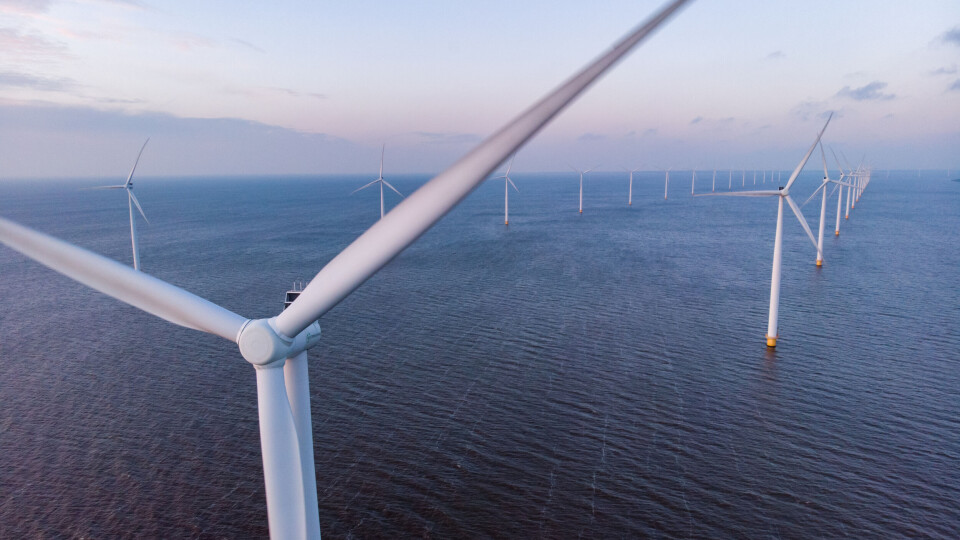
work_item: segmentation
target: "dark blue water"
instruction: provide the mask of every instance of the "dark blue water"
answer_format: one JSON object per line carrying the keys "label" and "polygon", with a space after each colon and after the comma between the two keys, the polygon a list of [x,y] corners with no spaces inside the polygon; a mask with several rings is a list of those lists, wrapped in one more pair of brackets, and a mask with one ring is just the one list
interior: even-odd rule
{"label": "dark blue water", "polygon": [[[511,225],[503,227],[503,184],[488,182],[414,245],[322,319],[324,340],[309,353],[321,528],[326,537],[588,537],[957,538],[960,529],[960,181],[878,174],[836,238],[832,234],[834,202],[829,204],[824,268],[814,268],[815,252],[788,212],[785,224],[779,347],[773,353],[764,347],[776,205],[773,199],[691,198],[688,175],[675,173],[667,202],[660,173],[637,175],[633,207],[626,207],[626,174],[588,174],[582,215],[578,216],[576,175],[515,175],[521,193],[511,193]],[[263,537],[267,532],[253,370],[229,342],[163,322],[63,278],[4,247],[0,252],[0,538]],[[135,188],[152,225],[141,225],[143,269],[251,318],[274,315],[293,280],[309,278],[379,216],[376,190],[347,195],[370,178],[142,179]],[[125,262],[131,261],[123,193],[77,190],[94,182],[0,183],[0,214]],[[812,170],[793,189],[800,201],[819,184]],[[407,194],[426,178],[397,176],[388,180]],[[815,229],[820,204],[811,203],[804,210]]]}

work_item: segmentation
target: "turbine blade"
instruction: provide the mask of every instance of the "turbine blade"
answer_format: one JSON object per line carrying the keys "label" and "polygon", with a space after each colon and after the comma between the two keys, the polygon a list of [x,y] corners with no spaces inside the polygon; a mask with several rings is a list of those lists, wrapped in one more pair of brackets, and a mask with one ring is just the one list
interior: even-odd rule
{"label": "turbine blade", "polygon": [[485,140],[445,171],[417,190],[348,246],[319,272],[294,303],[276,318],[277,329],[286,336],[295,336],[357,288],[437,222],[495,170],[510,154],[515,152],[620,59],[646,38],[689,0],[674,0],[617,43],[608,51]]}
{"label": "turbine blade", "polygon": [[512,167],[512,164],[515,159],[516,155],[516,153],[515,152],[509,163],[506,171],[504,175],[506,177],[508,176],[510,171]]}
{"label": "turbine blade", "polygon": [[[830,198],[836,193],[837,189],[839,189],[842,187],[839,185],[835,185],[833,188],[833,189],[828,196],[828,200]],[[836,184],[840,184],[839,182],[835,182],[831,181]]]}
{"label": "turbine blade", "polygon": [[0,241],[9,247],[66,276],[123,302],[178,325],[216,335],[234,342],[247,319],[185,290],[136,270],[128,266],[0,217]]}
{"label": "turbine blade", "polygon": [[801,209],[804,206],[814,198],[827,184],[828,183],[821,183],[821,185],[809,196],[807,200],[806,200],[800,205]]}
{"label": "turbine blade", "polygon": [[836,153],[831,146],[831,153],[832,153],[836,163],[841,172],[841,175],[845,174],[844,168],[840,165],[840,161],[837,157]]}
{"label": "turbine blade", "polygon": [[505,177],[507,182],[519,193],[519,189],[517,187],[509,177]]}
{"label": "turbine blade", "polygon": [[829,176],[825,155],[823,148],[822,141],[819,145],[822,159],[824,174],[824,178],[829,178]]}
{"label": "turbine blade", "polygon": [[131,170],[123,187],[127,187],[131,183],[132,177],[136,168],[143,151],[150,139],[148,137],[142,146],[134,164]]}
{"label": "turbine blade", "polygon": [[811,230],[807,222],[794,201],[788,196],[784,196],[791,209],[796,216],[802,227],[811,241],[814,247],[820,255],[821,260],[823,260],[823,255]]}
{"label": "turbine blade", "polygon": [[141,206],[131,189],[127,190],[128,195],[132,201],[139,211],[144,220],[149,224],[150,223],[145,214]]}
{"label": "turbine blade", "polygon": [[388,182],[385,180],[381,180],[383,183],[385,185],[402,197],[404,197],[404,195],[395,188]]}
{"label": "turbine blade", "polygon": [[832,111],[826,122],[820,131],[815,141],[791,175],[785,187],[787,191],[803,169],[813,151],[819,142],[833,115]]}
{"label": "turbine blade", "polygon": [[722,192],[716,192],[696,194],[694,195],[695,197],[708,196],[723,196],[746,197],[762,197],[780,195],[779,190],[756,190],[758,191]]}
{"label": "turbine blade", "polygon": [[379,177],[378,179],[374,180],[367,184],[351,192],[351,195],[375,184],[381,180]]}
{"label": "turbine blade", "polygon": [[379,178],[382,179],[383,166],[384,158],[385,147],[385,143],[382,145],[381,156],[379,174]]}
{"label": "turbine blade", "polygon": [[90,190],[111,189],[122,189],[126,188],[126,185],[114,185],[112,186],[99,186],[83,188],[80,189],[86,190]]}

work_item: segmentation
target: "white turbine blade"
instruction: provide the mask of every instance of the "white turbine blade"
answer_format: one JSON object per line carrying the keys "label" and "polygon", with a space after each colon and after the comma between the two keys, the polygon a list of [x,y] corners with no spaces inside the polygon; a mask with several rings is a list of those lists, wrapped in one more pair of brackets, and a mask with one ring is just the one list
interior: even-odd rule
{"label": "white turbine blade", "polygon": [[854,184],[853,184],[849,182],[845,182],[837,180],[830,180],[831,183],[833,183],[845,186],[854,187]]}
{"label": "white turbine blade", "polygon": [[144,220],[149,224],[149,221],[145,215],[144,211],[143,211],[141,206],[137,199],[133,193],[129,188],[127,191],[128,195],[132,201],[139,211]]}
{"label": "white turbine blade", "polygon": [[493,172],[507,157],[518,149],[604,73],[685,4],[689,0],[674,0],[629,34],[611,49],[485,140],[445,171],[420,188],[369,229],[325,266],[308,285],[295,302],[277,317],[277,329],[286,336],[295,336],[352,292],[432,226]]}
{"label": "white turbine blade", "polygon": [[758,190],[754,191],[726,192],[717,192],[697,194],[693,195],[696,197],[709,196],[723,196],[746,197],[763,197],[780,195],[779,190]]}
{"label": "white turbine blade", "polygon": [[351,195],[375,184],[381,180],[379,177],[378,179],[374,180],[367,184],[351,192]]}
{"label": "white turbine blade", "polygon": [[821,260],[823,260],[823,255],[818,246],[817,241],[805,219],[794,201],[788,195],[784,197],[809,238],[820,255]]}
{"label": "white turbine blade", "polygon": [[786,191],[790,188],[804,167],[813,151],[819,143],[820,140],[833,115],[832,111],[825,124],[818,134],[816,139],[801,161],[791,175],[785,187]]}
{"label": "white turbine blade", "polygon": [[[841,189],[841,185],[835,185],[833,189],[828,196],[828,200],[830,198],[836,193],[837,189]],[[840,184],[839,182],[831,181],[832,182],[836,184]]]}
{"label": "white turbine blade", "polygon": [[823,151],[822,141],[819,145],[822,159],[824,174],[824,178],[829,178],[829,176],[824,150]]}
{"label": "white turbine blade", "polygon": [[293,415],[286,391],[283,368],[274,367],[256,369],[259,425],[267,504],[269,532],[272,539],[306,539],[306,521],[305,498],[298,436]]}
{"label": "white turbine blade", "polygon": [[516,154],[514,154],[511,158],[505,173],[503,177],[508,177],[509,173],[511,169],[516,156]]}
{"label": "white turbine blade", "polygon": [[382,179],[383,165],[384,160],[385,144],[382,145],[381,156],[379,174],[379,179]]}
{"label": "white turbine blade", "polygon": [[519,189],[517,187],[509,177],[504,177],[509,184],[519,193]]}
{"label": "white turbine blade", "polygon": [[573,165],[568,165],[569,168],[575,172],[579,174],[582,174],[582,172],[578,169],[572,166]]}
{"label": "white turbine blade", "polygon": [[127,185],[114,185],[112,186],[97,186],[93,187],[81,188],[84,190],[89,190],[112,189],[125,189]]}
{"label": "white turbine blade", "polygon": [[404,197],[404,195],[395,188],[388,182],[385,180],[381,179],[384,185],[385,185],[402,197]]}
{"label": "white turbine blade", "polygon": [[804,206],[814,198],[827,184],[828,183],[821,183],[821,185],[815,190],[811,196],[800,205],[801,209]]}
{"label": "white turbine blade", "polygon": [[582,174],[586,174],[592,171],[598,167],[599,166],[594,166],[590,168],[583,171],[582,170]]}
{"label": "white turbine blade", "polygon": [[136,168],[143,151],[150,139],[148,137],[142,146],[134,164],[132,168],[124,185],[124,187],[129,186],[130,182],[131,184],[132,177]]}
{"label": "white turbine blade", "polygon": [[841,176],[845,174],[844,168],[840,165],[840,161],[837,157],[836,153],[831,146],[831,151],[835,160],[836,163],[841,172]]}
{"label": "white turbine blade", "polygon": [[214,334],[234,342],[247,319],[185,290],[136,270],[128,266],[0,217],[0,241],[9,247],[72,279],[135,307],[178,325]]}

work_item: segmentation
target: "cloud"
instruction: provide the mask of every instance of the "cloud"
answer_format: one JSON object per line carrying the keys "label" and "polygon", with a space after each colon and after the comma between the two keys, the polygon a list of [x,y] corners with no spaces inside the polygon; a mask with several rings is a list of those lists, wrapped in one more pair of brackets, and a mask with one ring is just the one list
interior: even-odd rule
{"label": "cloud", "polygon": [[786,57],[785,52],[784,54],[781,50],[777,50],[767,55],[766,59],[771,60],[776,60],[781,59]]}
{"label": "cloud", "polygon": [[704,120],[705,119],[701,116],[699,116],[691,120],[690,124],[693,125],[698,124]]}
{"label": "cloud", "polygon": [[43,13],[47,11],[54,0],[0,0],[0,13]]}
{"label": "cloud", "polygon": [[858,101],[879,100],[890,100],[896,98],[895,94],[886,94],[881,91],[888,86],[886,82],[874,81],[866,85],[858,88],[851,88],[847,85],[836,94],[839,97],[844,97]]}
{"label": "cloud", "polygon": [[35,60],[47,58],[64,58],[68,56],[66,46],[61,43],[54,42],[36,34],[27,34],[12,28],[0,28],[0,51],[10,56]]}
{"label": "cloud", "polygon": [[475,143],[480,142],[481,138],[478,134],[460,133],[419,132],[418,132],[413,133],[427,144],[466,144]]}
{"label": "cloud", "polygon": [[826,118],[830,113],[827,102],[821,101],[804,101],[793,108],[791,112],[803,121],[808,121],[814,119]]}
{"label": "cloud", "polygon": [[942,67],[931,71],[927,73],[932,76],[947,75],[951,75],[956,74],[958,70],[956,66],[952,66],[948,68],[946,67]]}
{"label": "cloud", "polygon": [[960,79],[958,79],[952,83],[948,88],[949,91],[955,91],[960,92]]}
{"label": "cloud", "polygon": [[53,78],[41,77],[23,73],[7,71],[0,71],[0,88],[24,88],[41,91],[58,92],[62,92],[72,90],[77,87],[76,81],[68,78]]}
{"label": "cloud", "polygon": [[583,134],[577,138],[578,141],[585,142],[590,142],[603,141],[607,139],[607,135],[591,133],[588,132]]}
{"label": "cloud", "polygon": [[951,44],[955,45],[960,46],[960,27],[956,27],[946,32],[941,36],[941,40],[945,43]]}

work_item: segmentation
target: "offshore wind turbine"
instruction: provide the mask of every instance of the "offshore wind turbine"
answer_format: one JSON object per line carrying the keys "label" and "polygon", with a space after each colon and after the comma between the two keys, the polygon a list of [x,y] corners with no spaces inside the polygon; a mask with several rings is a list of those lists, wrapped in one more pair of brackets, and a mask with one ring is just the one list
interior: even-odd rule
{"label": "offshore wind turbine", "polygon": [[624,169],[629,172],[629,177],[628,200],[628,205],[632,206],[632,189],[633,177],[634,173],[640,170],[640,168],[630,169]]}
{"label": "offshore wind turbine", "polygon": [[732,189],[732,169],[729,169],[728,180],[728,190]]}
{"label": "offshore wind turbine", "polygon": [[142,146],[124,184],[120,185],[106,186],[99,186],[91,189],[125,189],[128,199],[128,203],[134,270],[140,270],[140,258],[135,216],[133,211],[134,205],[145,221],[149,223],[139,202],[134,195],[132,178],[142,153],[150,139],[148,137]]}
{"label": "offshore wind turbine", "polygon": [[518,193],[519,190],[510,178],[509,173],[512,167],[512,164],[515,158],[515,154],[511,159],[504,175],[495,178],[501,178],[505,179],[505,225],[509,225],[509,208],[508,204],[509,192],[509,187],[512,186]]}
{"label": "offshore wind turbine", "polygon": [[591,171],[597,167],[596,166],[586,170],[582,171],[571,166],[574,171],[579,173],[579,213],[582,214],[583,188],[583,175]]}
{"label": "offshore wind turbine", "polygon": [[831,113],[816,139],[789,178],[786,186],[773,190],[730,192],[703,194],[699,196],[713,196],[778,197],[778,210],[772,269],[770,301],[766,339],[767,346],[771,348],[775,347],[778,339],[778,315],[781,274],[783,211],[783,205],[785,200],[796,216],[800,224],[821,256],[822,252],[805,219],[796,204],[789,195],[790,188],[797,178],[815,149],[832,117]]}
{"label": "offshore wind turbine", "polygon": [[314,461],[306,351],[320,340],[319,318],[354,291],[436,223],[590,85],[684,5],[689,0],[674,0],[588,65],[471,150],[468,154],[413,193],[324,266],[286,310],[272,318],[248,319],[178,287],[71,244],[0,217],[0,242],[83,284],[175,324],[216,335],[237,344],[241,354],[256,369],[258,409],[269,528],[272,539],[320,538],[320,533]]}
{"label": "offshore wind turbine", "polygon": [[665,171],[665,184],[664,199],[667,200],[668,195],[669,173],[672,168],[667,168]]}
{"label": "offshore wind turbine", "polygon": [[824,175],[822,183],[801,206],[801,207],[814,198],[818,192],[822,191],[822,197],[820,213],[819,230],[817,242],[817,250],[816,267],[822,267],[823,261],[822,253],[823,247],[823,240],[825,225],[827,194],[826,186],[831,182],[839,186],[851,184],[844,182],[830,179],[824,152],[821,143],[820,148],[824,172]]}
{"label": "offshore wind turbine", "polygon": [[715,168],[713,172],[712,188],[712,192],[715,192],[716,176],[717,171]]}
{"label": "offshore wind turbine", "polygon": [[694,192],[694,189],[696,177],[696,169],[693,169],[692,174],[691,189],[691,193],[693,196]]}
{"label": "offshore wind turbine", "polygon": [[385,145],[382,146],[379,174],[378,178],[363,186],[351,192],[351,195],[375,184],[379,183],[380,199],[380,216],[382,220],[385,214],[384,209],[384,195],[383,186],[385,185],[402,197],[404,197],[402,193],[401,193],[382,177],[383,167]]}

